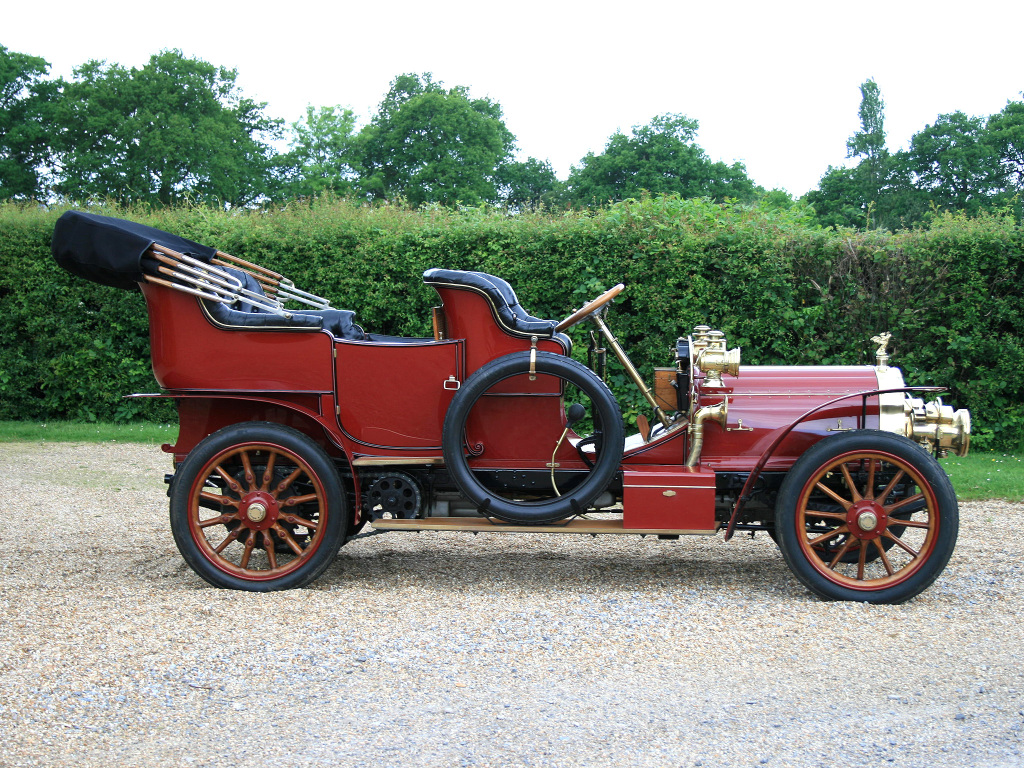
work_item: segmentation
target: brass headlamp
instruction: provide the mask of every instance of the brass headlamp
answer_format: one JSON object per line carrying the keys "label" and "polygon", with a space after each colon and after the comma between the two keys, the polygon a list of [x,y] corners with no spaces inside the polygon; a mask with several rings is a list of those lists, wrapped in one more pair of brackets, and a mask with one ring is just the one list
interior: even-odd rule
{"label": "brass headlamp", "polygon": [[694,365],[705,374],[703,387],[723,387],[722,373],[727,373],[733,376],[737,376],[739,372],[741,349],[737,348],[727,351],[724,331],[712,330],[707,326],[699,325],[694,328],[693,339]]}
{"label": "brass headlamp", "polygon": [[940,397],[926,404],[921,398],[907,397],[904,403],[905,427],[906,435],[925,446],[929,450],[937,451],[940,456],[945,455],[951,450],[958,456],[966,456],[969,448],[971,425],[969,410],[964,409],[955,410],[952,406],[943,404]]}

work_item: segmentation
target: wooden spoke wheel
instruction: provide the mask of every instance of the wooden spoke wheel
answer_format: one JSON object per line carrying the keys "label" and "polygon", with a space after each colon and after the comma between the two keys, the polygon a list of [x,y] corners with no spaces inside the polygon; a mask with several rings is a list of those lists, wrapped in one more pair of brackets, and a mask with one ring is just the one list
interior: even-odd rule
{"label": "wooden spoke wheel", "polygon": [[170,513],[172,531],[180,553],[197,574],[215,586],[255,591],[266,591],[299,587],[313,581],[330,565],[342,543],[347,526],[344,492],[331,459],[309,438],[293,429],[270,423],[247,423],[228,427],[206,438],[188,455],[172,482]]}
{"label": "wooden spoke wheel", "polygon": [[919,594],[938,577],[951,556],[958,532],[958,513],[956,497],[946,475],[932,457],[906,438],[883,432],[863,431],[845,433],[821,440],[794,465],[780,489],[776,509],[776,535],[781,550],[791,570],[809,589],[825,598],[884,603],[901,603]]}

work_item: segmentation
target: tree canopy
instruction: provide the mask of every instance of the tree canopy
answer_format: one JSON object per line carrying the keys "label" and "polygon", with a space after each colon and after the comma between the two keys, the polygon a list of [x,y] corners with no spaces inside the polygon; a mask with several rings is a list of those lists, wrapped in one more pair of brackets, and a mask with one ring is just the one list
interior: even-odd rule
{"label": "tree canopy", "polygon": [[[400,201],[411,206],[502,206],[512,213],[541,205],[588,207],[645,195],[753,202],[774,207],[794,205],[787,192],[766,192],[749,178],[743,163],[713,161],[697,143],[698,121],[679,113],[658,114],[649,123],[611,134],[601,152],[588,152],[561,182],[547,160],[521,156],[498,101],[472,94],[466,85],[447,86],[428,73],[395,76],[377,108],[363,123],[350,106],[307,106],[305,115],[289,125],[268,116],[265,105],[241,94],[236,71],[170,50],[161,51],[138,69],[94,60],[77,67],[68,81],[50,77],[46,60],[0,47],[0,200],[113,199],[123,204],[171,205],[184,200],[229,207],[262,205],[329,193],[365,202]],[[974,213],[1007,207],[1024,217],[1024,101],[1008,101],[1003,111],[986,117],[956,112],[941,115],[914,135],[906,147],[892,152],[886,145],[884,102],[879,84],[872,78],[860,84],[859,129],[845,141],[847,165],[831,166],[799,203],[810,206],[824,226],[896,229],[914,226],[943,210]]]}
{"label": "tree canopy", "polygon": [[582,205],[639,197],[645,192],[652,194],[679,194],[685,197],[707,197],[720,200],[727,197],[747,199],[753,196],[755,188],[741,163],[712,162],[695,141],[699,122],[680,114],[665,114],[654,117],[648,125],[634,126],[630,137],[620,132],[611,135],[602,154],[588,153],[569,175],[566,196],[569,201]]}
{"label": "tree canopy", "polygon": [[446,88],[427,75],[404,74],[394,80],[377,113],[359,135],[357,154],[361,174],[360,189],[371,199],[403,197],[412,205],[428,203],[476,205],[497,200],[497,169],[510,160],[515,149],[515,138],[504,124],[500,105],[488,98],[473,98],[465,87]]}
{"label": "tree canopy", "polygon": [[282,157],[279,165],[284,176],[282,187],[277,196],[296,198],[314,196],[327,191],[341,195],[352,194],[359,175],[355,167],[356,117],[352,109],[339,106],[313,108],[311,104],[307,109],[305,119],[291,124],[290,151]]}
{"label": "tree canopy", "polygon": [[50,156],[49,130],[47,124],[47,112],[59,88],[59,82],[45,80],[50,65],[42,58],[10,51],[0,44],[0,199],[29,198],[42,195],[41,167]]}
{"label": "tree canopy", "polygon": [[941,210],[962,211],[971,215],[1015,203],[1020,215],[1020,194],[1024,180],[1024,102],[1009,102],[1003,111],[987,118],[956,112],[938,115],[937,119],[912,136],[907,149],[891,153],[885,148],[884,103],[875,80],[867,80],[861,87],[861,130],[847,141],[848,157],[859,160],[855,167],[829,167],[816,190],[809,191],[805,199],[814,207],[821,225],[894,229],[912,226]]}
{"label": "tree canopy", "polygon": [[59,129],[54,139],[58,179],[55,190],[68,198],[113,197],[121,201],[169,204],[185,198],[240,206],[259,199],[267,190],[267,178],[274,154],[271,142],[280,135],[280,123],[265,116],[264,105],[241,96],[235,84],[237,73],[170,50],[153,56],[143,68],[128,68],[93,60],[75,69],[73,80],[67,84],[55,110]]}

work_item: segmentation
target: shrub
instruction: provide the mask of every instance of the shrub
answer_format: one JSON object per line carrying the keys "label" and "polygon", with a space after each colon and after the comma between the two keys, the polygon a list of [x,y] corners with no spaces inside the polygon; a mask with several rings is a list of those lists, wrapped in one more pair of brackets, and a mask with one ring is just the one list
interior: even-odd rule
{"label": "shrub", "polygon": [[[823,230],[809,223],[805,212],[664,197],[622,202],[605,210],[562,213],[529,212],[511,217],[488,209],[368,207],[326,197],[266,212],[226,212],[204,208],[103,210],[203,242],[286,274],[301,287],[330,297],[335,306],[353,309],[366,329],[396,335],[430,335],[429,308],[437,303],[436,292],[420,283],[421,272],[432,267],[483,270],[509,279],[526,307],[538,316],[560,317],[619,281],[628,286],[613,308],[613,328],[646,378],[671,361],[673,340],[703,322],[725,331],[730,344],[743,346],[746,364],[873,364],[872,334],[891,330],[893,363],[903,369],[908,383],[950,385],[953,403],[973,410],[978,444],[1014,448],[1024,445],[1024,387],[1017,372],[1024,366],[1024,318],[1018,292],[1024,266],[1021,229],[1011,217],[942,215],[925,228],[896,233]],[[147,319],[141,296],[89,283],[57,269],[48,251],[52,227],[63,209],[0,205],[0,335],[0,419],[168,419],[168,403],[120,399],[123,393],[156,390],[149,365]],[[630,416],[643,409],[643,400],[613,364],[610,382]],[[584,357],[587,325],[576,328],[576,355]]]}

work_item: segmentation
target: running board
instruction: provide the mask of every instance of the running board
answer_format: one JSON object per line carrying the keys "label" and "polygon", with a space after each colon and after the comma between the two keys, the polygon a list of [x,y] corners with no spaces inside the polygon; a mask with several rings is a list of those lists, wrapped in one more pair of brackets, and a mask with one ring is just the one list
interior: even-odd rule
{"label": "running board", "polygon": [[671,529],[625,529],[621,519],[573,519],[566,522],[542,525],[526,525],[508,524],[483,518],[441,517],[432,517],[419,519],[380,519],[370,523],[375,530],[436,531],[451,531],[509,533],[584,534],[697,535],[709,536],[716,534],[719,526],[711,530]]}

